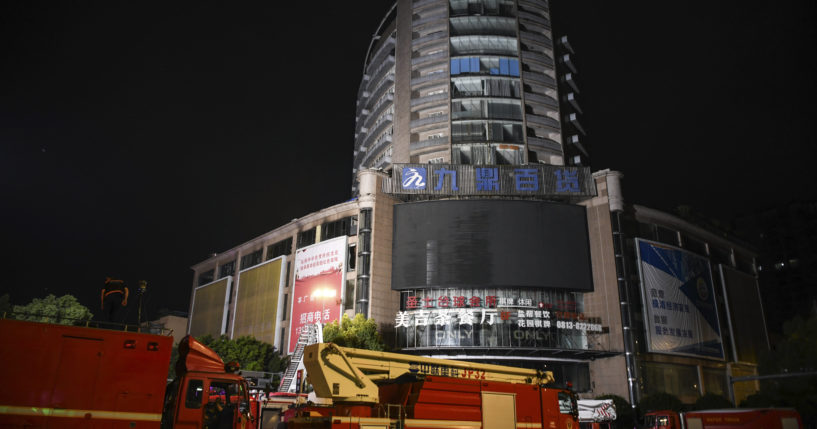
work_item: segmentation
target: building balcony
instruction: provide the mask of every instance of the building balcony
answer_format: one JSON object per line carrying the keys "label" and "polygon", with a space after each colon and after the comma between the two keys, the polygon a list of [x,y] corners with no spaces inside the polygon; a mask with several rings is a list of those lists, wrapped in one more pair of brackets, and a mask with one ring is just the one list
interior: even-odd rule
{"label": "building balcony", "polygon": [[535,2],[530,0],[519,0],[519,5],[524,8],[528,10],[534,10],[543,12],[547,13],[549,9],[549,2],[546,0],[539,0]]}
{"label": "building balcony", "polygon": [[448,0],[417,0],[412,3],[412,10],[419,10],[426,7],[435,5],[439,7],[448,7]]}
{"label": "building balcony", "polygon": [[430,55],[422,55],[411,60],[411,65],[416,66],[428,64],[444,63],[448,61],[448,53],[447,49]]}
{"label": "building balcony", "polygon": [[558,101],[549,96],[543,95],[528,92],[524,92],[524,98],[526,103],[530,102],[537,103],[558,109],[559,105]]}
{"label": "building balcony", "polygon": [[526,113],[525,118],[528,125],[537,125],[543,127],[549,128],[553,130],[560,131],[561,129],[561,125],[559,121],[550,117],[546,116],[536,115],[537,114]]}
{"label": "building balcony", "polygon": [[412,40],[412,47],[417,48],[427,43],[435,41],[443,41],[447,39],[448,35],[447,31],[437,31],[439,32],[434,32],[418,38]]}
{"label": "building balcony", "polygon": [[540,64],[544,66],[554,67],[555,63],[553,59],[547,55],[542,53],[530,51],[522,51],[521,55],[523,63],[531,62]]}
{"label": "building balcony", "polygon": [[392,157],[390,156],[384,156],[384,157],[380,159],[377,163],[373,164],[371,168],[384,168],[392,164]]}
{"label": "building balcony", "polygon": [[535,148],[551,150],[556,151],[562,151],[562,145],[555,141],[548,138],[529,136],[527,138],[528,146],[535,149]]}
{"label": "building balcony", "polygon": [[421,151],[425,152],[429,149],[438,150],[440,146],[447,146],[449,142],[448,136],[442,136],[429,139],[421,140],[414,142],[410,142],[410,151],[413,152],[417,151]]}
{"label": "building balcony", "polygon": [[437,115],[419,119],[413,120],[410,123],[410,127],[413,131],[416,128],[418,128],[430,125],[442,123],[447,123],[449,119],[449,114],[441,114]]}
{"label": "building balcony", "polygon": [[395,59],[394,55],[388,55],[375,70],[371,72],[371,78],[368,85],[379,82],[387,72],[393,68],[395,64]]}
{"label": "building balcony", "polygon": [[411,79],[410,85],[411,83],[412,88],[419,85],[431,82],[438,82],[436,81],[444,82],[448,79],[449,75],[445,72],[441,72],[439,73],[434,73],[419,77]]}
{"label": "building balcony", "polygon": [[540,84],[547,87],[555,89],[557,86],[555,79],[543,73],[535,73],[525,71],[527,72],[522,72],[523,81],[529,81]]}
{"label": "building balcony", "polygon": [[[379,154],[383,148],[392,142],[392,138],[391,134],[385,134],[375,142],[372,146],[362,157],[360,163],[365,166],[372,158],[375,154]],[[389,138],[382,138],[386,136]]]}
{"label": "building balcony", "polygon": [[541,15],[525,11],[519,10],[518,15],[520,21],[527,21],[535,23],[545,27],[549,30],[553,29],[552,28],[549,20]]}
{"label": "building balcony", "polygon": [[432,23],[436,21],[442,20],[447,22],[447,4],[437,10],[436,8],[432,10],[426,11],[423,13],[427,16],[420,18],[416,19],[412,19],[412,28],[415,29],[427,24]]}
{"label": "building balcony", "polygon": [[522,43],[530,47],[536,51],[534,52],[546,52],[553,49],[553,44],[551,39],[543,35],[537,33],[529,32],[520,32],[520,39]]}
{"label": "building balcony", "polygon": [[395,78],[394,73],[389,73],[391,74],[386,75],[382,81],[373,89],[369,98],[370,102],[377,102],[388,90],[394,86],[394,82]]}
{"label": "building balcony", "polygon": [[380,104],[374,107],[372,114],[367,117],[363,124],[363,126],[367,128],[371,128],[375,120],[388,108],[393,105],[394,96],[393,93],[387,93],[386,96]]}
{"label": "building balcony", "polygon": [[374,141],[373,142],[374,137],[380,135],[386,128],[391,126],[393,122],[393,114],[386,114],[380,123],[375,125],[365,136],[362,141],[361,148],[371,148]]}
{"label": "building balcony", "polygon": [[446,104],[448,100],[448,93],[444,91],[444,93],[429,95],[422,97],[412,99],[410,104],[412,108],[423,106],[427,104],[438,103],[442,105]]}

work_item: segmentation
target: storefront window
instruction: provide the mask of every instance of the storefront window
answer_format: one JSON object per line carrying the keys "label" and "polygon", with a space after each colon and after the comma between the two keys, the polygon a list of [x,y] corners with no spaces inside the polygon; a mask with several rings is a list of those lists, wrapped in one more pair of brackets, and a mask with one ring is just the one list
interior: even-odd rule
{"label": "storefront window", "polygon": [[424,290],[403,291],[401,295],[401,308],[395,318],[395,328],[398,348],[414,349],[448,347],[501,348],[551,348],[587,350],[594,335],[601,335],[601,324],[599,319],[584,314],[583,294],[564,291],[537,289],[442,289]]}

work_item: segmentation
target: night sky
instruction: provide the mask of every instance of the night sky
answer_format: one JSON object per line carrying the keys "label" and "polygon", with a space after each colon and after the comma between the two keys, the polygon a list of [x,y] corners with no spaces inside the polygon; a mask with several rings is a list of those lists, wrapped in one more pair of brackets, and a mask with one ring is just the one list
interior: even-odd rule
{"label": "night sky", "polygon": [[[0,294],[8,293],[17,305],[48,294],[73,294],[96,313],[104,276],[123,278],[134,288],[137,280],[146,278],[150,292],[148,310],[187,310],[192,280],[190,266],[306,214],[350,198],[355,102],[368,42],[391,2],[377,1],[333,2],[49,2],[13,1],[0,6],[2,77],[0,83],[0,219],[3,225]],[[667,211],[682,203],[722,220],[798,199],[815,199],[815,77],[817,73],[817,6],[814,2],[689,2],[553,0],[554,26],[569,35],[579,69],[580,101],[594,170],[608,168],[623,171],[625,200]]]}

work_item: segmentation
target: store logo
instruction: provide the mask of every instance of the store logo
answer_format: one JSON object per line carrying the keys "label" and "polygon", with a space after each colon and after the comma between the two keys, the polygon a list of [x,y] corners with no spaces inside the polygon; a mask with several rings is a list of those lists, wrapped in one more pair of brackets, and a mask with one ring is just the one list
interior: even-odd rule
{"label": "store logo", "polygon": [[402,171],[402,188],[412,190],[422,190],[426,189],[426,169],[422,167],[404,167]]}

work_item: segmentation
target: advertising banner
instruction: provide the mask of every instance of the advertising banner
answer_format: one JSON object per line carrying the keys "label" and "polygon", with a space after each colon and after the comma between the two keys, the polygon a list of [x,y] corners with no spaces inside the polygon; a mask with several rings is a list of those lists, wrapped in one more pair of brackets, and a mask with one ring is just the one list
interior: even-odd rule
{"label": "advertising banner", "polygon": [[648,351],[655,352],[718,359],[724,359],[724,354],[710,265],[708,259],[678,248],[660,243],[640,239],[636,239],[643,299]]}
{"label": "advertising banner", "polygon": [[346,266],[347,237],[343,236],[306,247],[297,250],[295,256],[295,277],[293,289],[292,306],[290,329],[289,353],[294,352],[301,331],[304,326],[318,322],[325,324],[340,320],[342,312],[342,299],[344,291]]}

